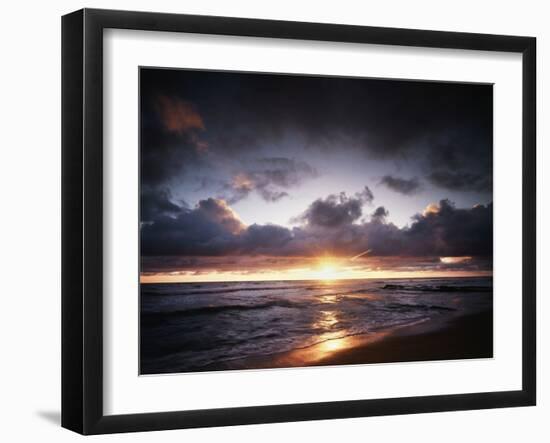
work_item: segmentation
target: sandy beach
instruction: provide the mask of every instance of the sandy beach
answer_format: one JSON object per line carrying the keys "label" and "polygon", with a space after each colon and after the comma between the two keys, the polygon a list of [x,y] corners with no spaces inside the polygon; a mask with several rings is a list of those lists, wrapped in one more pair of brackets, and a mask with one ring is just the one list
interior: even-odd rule
{"label": "sandy beach", "polygon": [[441,360],[450,360],[476,358],[493,358],[493,316],[491,311],[455,318],[435,327],[425,324],[400,329],[388,334],[376,341],[362,344],[346,349],[340,350],[312,364],[319,365],[331,365],[354,364]]}

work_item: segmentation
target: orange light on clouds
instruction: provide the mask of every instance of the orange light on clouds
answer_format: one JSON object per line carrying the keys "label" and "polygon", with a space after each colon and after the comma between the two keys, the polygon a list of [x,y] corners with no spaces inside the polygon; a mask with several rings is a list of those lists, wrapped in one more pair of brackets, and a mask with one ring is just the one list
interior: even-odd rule
{"label": "orange light on clouds", "polygon": [[[236,270],[204,270],[200,272],[182,270],[176,272],[142,273],[140,277],[140,283],[151,283],[188,282],[192,283],[207,282],[267,281],[289,281],[306,280],[321,281],[328,284],[339,280],[362,279],[420,278],[457,277],[491,276],[493,271],[476,271],[435,269],[431,270],[387,269],[362,265],[355,265],[351,266],[337,260],[320,259],[314,265],[310,262],[299,267],[276,269]],[[456,259],[456,257],[444,257],[440,259],[444,264],[461,262],[444,261],[441,259]]]}
{"label": "orange light on clouds", "polygon": [[436,214],[439,212],[440,208],[438,204],[434,203],[430,203],[423,211],[423,216],[425,217],[431,214]]}
{"label": "orange light on clouds", "polygon": [[190,102],[165,96],[159,96],[157,102],[157,110],[167,131],[182,134],[191,130],[204,130],[205,128],[203,120],[201,116]]}

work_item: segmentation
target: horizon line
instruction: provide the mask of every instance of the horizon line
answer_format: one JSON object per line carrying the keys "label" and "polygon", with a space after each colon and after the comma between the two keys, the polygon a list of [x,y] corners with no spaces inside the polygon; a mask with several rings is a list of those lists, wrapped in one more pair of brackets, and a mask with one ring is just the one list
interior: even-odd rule
{"label": "horizon line", "polygon": [[466,278],[493,277],[493,270],[466,274],[462,271],[456,273],[460,275],[448,275],[436,274],[428,276],[415,276],[407,275],[403,276],[381,277],[377,277],[373,276],[369,277],[358,277],[336,278],[329,279],[315,278],[290,278],[276,279],[272,278],[260,279],[246,279],[224,280],[188,280],[179,281],[174,280],[142,281],[143,276],[140,273],[139,281],[139,285],[158,284],[168,284],[172,283],[177,284],[193,284],[216,283],[226,283],[281,282],[314,281],[328,283],[336,281],[363,280],[385,280],[408,279],[452,278]]}

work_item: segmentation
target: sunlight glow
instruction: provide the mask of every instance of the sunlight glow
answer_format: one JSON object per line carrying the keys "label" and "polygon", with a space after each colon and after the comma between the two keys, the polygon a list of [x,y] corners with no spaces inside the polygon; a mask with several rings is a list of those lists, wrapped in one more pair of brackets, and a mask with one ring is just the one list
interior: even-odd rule
{"label": "sunlight glow", "polygon": [[334,280],[337,276],[337,272],[335,268],[330,266],[325,266],[320,270],[319,274],[319,278],[322,280]]}
{"label": "sunlight glow", "polygon": [[469,261],[473,258],[469,256],[459,256],[457,257],[440,257],[440,261],[445,264],[456,264],[465,262]]}
{"label": "sunlight glow", "polygon": [[[487,276],[493,275],[491,271],[475,271],[456,269],[413,270],[405,267],[401,269],[397,266],[392,269],[385,269],[378,266],[370,259],[366,259],[360,262],[352,262],[347,258],[325,256],[314,258],[303,258],[303,262],[294,263],[288,266],[257,268],[246,270],[230,268],[204,269],[199,272],[189,269],[185,269],[168,272],[162,272],[140,273],[140,283],[185,282],[193,283],[204,282],[270,281],[283,281],[312,280],[328,285],[333,285],[342,280],[363,279],[418,278]],[[439,257],[440,262],[446,264],[457,264],[471,260],[471,257]]]}
{"label": "sunlight glow", "polygon": [[150,283],[191,283],[214,282],[289,281],[320,281],[326,284],[332,284],[340,280],[363,279],[422,278],[462,277],[485,276],[491,276],[493,271],[464,271],[458,270],[408,271],[376,269],[374,270],[342,269],[331,279],[323,279],[318,269],[303,269],[271,270],[263,272],[213,271],[205,272],[198,274],[191,271],[182,271],[175,273],[141,273],[140,282],[145,284]]}

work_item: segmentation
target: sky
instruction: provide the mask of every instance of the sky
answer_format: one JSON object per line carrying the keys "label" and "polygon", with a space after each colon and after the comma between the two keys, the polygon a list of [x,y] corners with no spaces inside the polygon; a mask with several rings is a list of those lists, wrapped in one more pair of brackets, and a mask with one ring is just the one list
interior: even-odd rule
{"label": "sky", "polygon": [[272,74],[140,68],[140,215],[141,281],[215,281],[481,275],[492,273],[492,101],[492,85]]}

